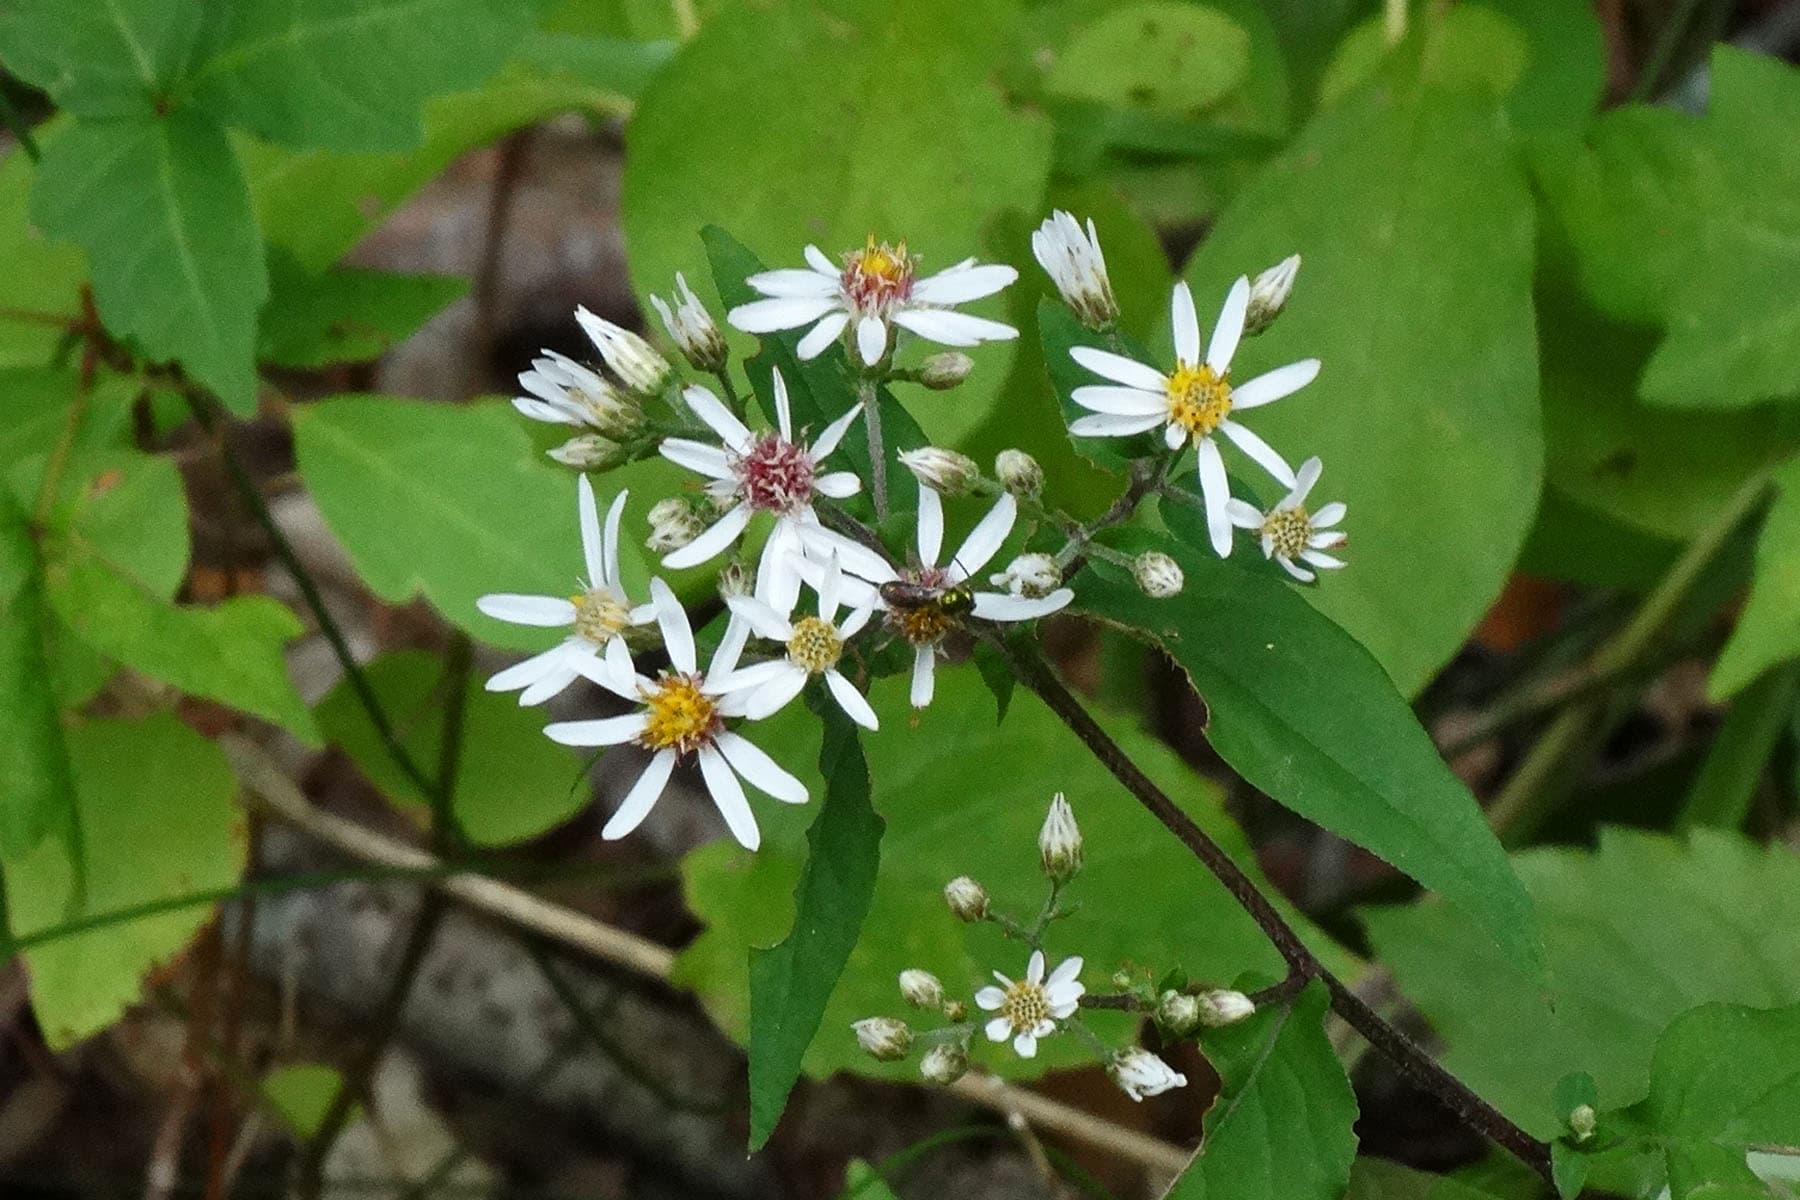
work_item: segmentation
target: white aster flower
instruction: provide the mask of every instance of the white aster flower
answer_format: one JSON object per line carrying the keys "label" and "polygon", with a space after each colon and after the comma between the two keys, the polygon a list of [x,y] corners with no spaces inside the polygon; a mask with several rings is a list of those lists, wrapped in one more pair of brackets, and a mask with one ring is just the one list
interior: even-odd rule
{"label": "white aster flower", "polygon": [[628,626],[645,624],[655,618],[652,605],[631,606],[620,581],[619,552],[620,523],[629,492],[620,492],[609,508],[603,530],[598,517],[594,492],[586,475],[578,477],[578,512],[587,578],[580,591],[566,598],[505,593],[484,595],[475,602],[483,614],[511,623],[542,627],[573,626],[573,632],[558,645],[494,674],[485,685],[490,692],[522,689],[520,704],[535,705],[560,692],[579,675],[601,682],[602,666],[600,657],[615,641],[624,653],[623,632]]}
{"label": "white aster flower", "polygon": [[651,295],[650,300],[668,334],[691,364],[698,370],[716,373],[724,368],[728,353],[725,339],[705,307],[686,282],[683,274],[677,272],[673,307],[659,296]]}
{"label": "white aster flower", "polygon": [[933,275],[916,278],[917,258],[908,255],[905,244],[876,243],[872,233],[863,249],[846,254],[841,269],[813,244],[804,249],[808,267],[771,270],[750,276],[745,282],[766,298],[732,308],[727,321],[742,331],[758,334],[813,325],[797,346],[798,357],[804,361],[816,357],[850,328],[862,363],[872,366],[887,355],[894,325],[932,342],[957,347],[1018,337],[1018,331],[1009,325],[953,311],[951,306],[992,295],[1016,280],[1015,268],[967,259]]}
{"label": "white aster flower", "polygon": [[1186,1085],[1187,1079],[1158,1056],[1142,1048],[1132,1047],[1116,1054],[1108,1069],[1115,1082],[1135,1101]]}
{"label": "white aster flower", "polygon": [[1045,957],[1041,951],[1034,950],[1029,960],[1025,978],[1016,982],[997,972],[993,973],[1002,986],[986,986],[976,993],[975,1002],[981,1009],[998,1014],[986,1024],[985,1031],[990,1040],[1000,1042],[1011,1038],[1016,1052],[1024,1058],[1035,1057],[1038,1040],[1056,1031],[1056,1022],[1074,1015],[1085,989],[1077,978],[1084,961],[1079,957],[1067,958],[1045,979]]}
{"label": "white aster flower", "polygon": [[1175,368],[1166,375],[1143,363],[1090,346],[1071,349],[1074,360],[1113,383],[1076,388],[1070,398],[1093,413],[1071,422],[1071,432],[1084,437],[1133,436],[1163,425],[1167,446],[1177,450],[1191,440],[1196,444],[1200,485],[1214,551],[1223,558],[1231,552],[1232,526],[1226,510],[1230,494],[1224,462],[1212,434],[1219,431],[1282,484],[1292,486],[1295,475],[1284,459],[1262,438],[1231,417],[1234,411],[1251,409],[1285,397],[1311,382],[1319,374],[1319,360],[1309,359],[1283,366],[1234,387],[1229,381],[1230,365],[1242,336],[1250,291],[1249,281],[1241,276],[1230,290],[1205,353],[1201,355],[1199,326],[1191,292],[1185,281],[1175,284],[1172,301],[1172,325],[1176,354]]}
{"label": "white aster flower", "polygon": [[1036,552],[1016,556],[1004,571],[989,576],[989,582],[997,587],[1005,588],[1010,595],[1037,598],[1050,594],[1064,582],[1062,572],[1051,555]]}
{"label": "white aster flower", "polygon": [[1111,324],[1118,316],[1118,309],[1111,289],[1104,258],[1093,222],[1090,218],[1084,232],[1080,223],[1067,211],[1057,210],[1032,234],[1033,255],[1050,277],[1065,301],[1086,326],[1097,329]]}
{"label": "white aster flower", "polygon": [[598,350],[606,364],[635,396],[647,397],[659,393],[674,372],[672,366],[643,338],[619,325],[600,317],[581,305],[576,312],[577,322]]}
{"label": "white aster flower", "polygon": [[643,419],[639,405],[593,371],[559,353],[547,349],[533,361],[532,369],[518,376],[519,384],[531,395],[513,399],[514,408],[529,418],[549,423],[589,427],[611,439],[629,438],[641,428]]}
{"label": "white aster flower", "polygon": [[698,671],[694,637],[687,615],[667,584],[657,577],[651,581],[653,605],[672,667],[653,680],[636,672],[622,642],[610,643],[597,681],[621,697],[642,706],[635,713],[609,718],[553,723],[544,730],[551,739],[566,745],[588,747],[634,742],[653,753],[648,765],[601,832],[609,840],[625,837],[643,821],[663,793],[678,761],[696,758],[707,790],[735,839],[747,849],[757,849],[761,836],[739,777],[781,802],[801,805],[809,797],[803,784],[747,739],[725,727],[726,718],[743,716],[742,694],[726,694],[719,684],[733,672],[747,636],[741,622],[731,621],[705,675]]}
{"label": "white aster flower", "polygon": [[759,720],[773,714],[797,696],[811,676],[822,676],[836,703],[853,720],[867,729],[878,729],[878,718],[866,699],[837,667],[846,642],[866,626],[873,611],[872,599],[855,609],[840,623],[838,619],[844,579],[835,553],[825,565],[818,586],[817,616],[792,617],[790,604],[785,612],[753,596],[731,596],[726,600],[733,613],[759,635],[786,646],[785,657],[741,668],[721,686],[744,694],[745,716]]}
{"label": "white aster flower", "polygon": [[1229,520],[1238,527],[1254,530],[1258,534],[1266,557],[1274,558],[1290,575],[1303,582],[1313,582],[1315,573],[1295,561],[1321,569],[1339,569],[1346,565],[1343,561],[1323,551],[1343,545],[1347,536],[1335,527],[1348,512],[1343,502],[1331,502],[1321,507],[1315,515],[1308,512],[1304,502],[1323,471],[1320,459],[1314,456],[1301,465],[1292,490],[1266,514],[1246,502],[1233,498],[1228,507]]}

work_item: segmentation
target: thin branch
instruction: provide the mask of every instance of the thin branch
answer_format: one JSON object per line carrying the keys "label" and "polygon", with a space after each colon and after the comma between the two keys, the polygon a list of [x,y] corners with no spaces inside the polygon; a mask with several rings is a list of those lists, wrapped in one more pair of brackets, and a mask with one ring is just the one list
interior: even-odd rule
{"label": "thin branch", "polygon": [[865,378],[858,384],[858,397],[863,406],[864,423],[871,464],[870,487],[877,525],[884,523],[889,511],[886,458],[881,424],[879,388],[873,379]]}
{"label": "thin branch", "polygon": [[34,526],[40,531],[45,528],[55,507],[62,480],[93,391],[99,360],[98,351],[91,344],[83,348],[76,390],[65,415],[64,423],[47,461],[40,486],[34,513]]}

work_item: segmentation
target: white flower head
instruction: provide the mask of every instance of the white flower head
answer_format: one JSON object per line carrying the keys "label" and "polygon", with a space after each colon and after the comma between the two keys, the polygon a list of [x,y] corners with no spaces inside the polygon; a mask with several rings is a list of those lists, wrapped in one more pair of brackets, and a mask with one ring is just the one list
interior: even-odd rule
{"label": "white flower head", "polygon": [[1253,281],[1246,313],[1245,336],[1255,336],[1266,330],[1283,311],[1292,292],[1301,262],[1300,256],[1296,253],[1260,273]]}
{"label": "white flower head", "polygon": [[861,1047],[868,1054],[880,1061],[896,1061],[905,1057],[911,1047],[912,1035],[910,1028],[903,1022],[888,1017],[873,1017],[854,1022],[852,1026]]}
{"label": "white flower head", "polygon": [[922,1058],[920,1065],[920,1074],[927,1082],[943,1086],[953,1084],[967,1072],[969,1064],[967,1050],[961,1042],[941,1042],[931,1047]]}
{"label": "white flower head", "polygon": [[1067,211],[1057,210],[1031,235],[1033,255],[1049,276],[1063,298],[1084,324],[1095,329],[1106,327],[1118,318],[1118,310],[1110,284],[1103,255],[1093,221],[1089,220],[1084,231],[1080,223]]}
{"label": "white flower head", "polygon": [[1344,561],[1324,551],[1343,545],[1347,536],[1336,527],[1348,511],[1342,501],[1325,504],[1315,514],[1308,511],[1304,503],[1323,471],[1320,459],[1314,456],[1301,465],[1294,483],[1287,495],[1266,513],[1239,499],[1230,500],[1227,514],[1234,525],[1256,531],[1266,557],[1274,558],[1291,576],[1303,582],[1312,582],[1317,575],[1307,568],[1339,569],[1346,565]]}
{"label": "white flower head", "polygon": [[917,480],[943,495],[956,496],[966,494],[981,477],[978,465],[969,457],[955,451],[933,446],[927,446],[897,453],[897,461],[909,470]]}
{"label": "white flower head", "polygon": [[1184,574],[1179,564],[1170,556],[1159,551],[1143,551],[1131,562],[1134,580],[1141,591],[1150,598],[1165,599],[1178,595],[1183,589],[1185,581]]}
{"label": "white flower head", "polygon": [[1026,1059],[1035,1056],[1038,1040],[1055,1031],[1057,1022],[1074,1015],[1085,989],[1077,978],[1083,964],[1080,957],[1067,958],[1045,978],[1045,957],[1041,951],[1034,950],[1029,960],[1025,977],[1016,982],[998,972],[994,973],[1001,986],[988,985],[976,993],[977,1007],[997,1014],[986,1024],[985,1031],[990,1040],[1000,1042],[1011,1038],[1015,1052]]}
{"label": "white flower head", "polygon": [[1003,449],[995,458],[995,475],[1005,490],[1017,496],[1035,498],[1044,486],[1045,476],[1041,466],[1030,454],[1015,448]]}
{"label": "white flower head", "polygon": [[1006,570],[989,576],[989,582],[995,586],[1005,588],[1010,595],[1037,598],[1048,595],[1063,583],[1063,573],[1052,556],[1041,552],[1033,552],[1017,556],[1008,565]]}
{"label": "white flower head", "polygon": [[811,677],[822,676],[836,704],[856,723],[871,730],[878,729],[878,719],[870,704],[838,667],[846,643],[866,626],[873,612],[872,596],[840,621],[843,593],[843,575],[834,551],[819,573],[817,615],[792,616],[792,603],[779,609],[752,595],[729,596],[726,601],[734,614],[759,636],[781,643],[787,649],[784,657],[743,667],[721,684],[726,690],[744,695],[745,716],[759,720],[773,714],[797,696]]}
{"label": "white flower head", "polygon": [[626,449],[618,443],[598,434],[588,434],[575,437],[546,452],[547,456],[560,463],[581,470],[593,470],[604,471],[623,464],[629,458]]}
{"label": "white flower head", "polygon": [[911,968],[899,972],[898,987],[904,1000],[912,1006],[925,1009],[935,1009],[941,1007],[945,998],[944,986],[935,975],[921,969]]}
{"label": "white flower head", "polygon": [[595,372],[552,350],[543,350],[542,356],[533,360],[532,369],[519,375],[518,382],[530,395],[513,399],[514,407],[524,416],[548,423],[588,427],[610,439],[626,439],[636,434],[643,425],[643,415],[635,399],[623,394]]}
{"label": "white flower head", "polygon": [[654,294],[649,298],[670,337],[695,369],[706,372],[719,372],[725,367],[729,350],[722,333],[703,304],[687,283],[683,274],[677,272],[673,304]]}
{"label": "white flower head", "polygon": [[932,342],[955,347],[1016,338],[1019,332],[1009,325],[953,311],[952,306],[992,295],[1016,280],[1015,268],[966,260],[928,277],[917,277],[917,258],[908,254],[905,244],[877,243],[872,233],[863,249],[845,254],[841,268],[812,244],[804,249],[808,267],[771,270],[750,276],[745,282],[766,298],[738,306],[728,313],[728,322],[742,331],[758,334],[813,325],[796,347],[799,359],[812,360],[849,329],[862,364],[872,367],[888,354],[894,326]]}
{"label": "white flower head", "polygon": [[1171,316],[1177,363],[1168,375],[1132,359],[1092,347],[1074,347],[1070,354],[1081,365],[1112,382],[1106,385],[1088,385],[1073,390],[1071,400],[1092,412],[1071,422],[1071,433],[1087,437],[1133,436],[1162,425],[1167,446],[1177,450],[1192,440],[1197,449],[1199,481],[1214,550],[1221,558],[1230,555],[1233,528],[1226,510],[1230,495],[1225,465],[1213,434],[1221,433],[1283,485],[1292,486],[1295,475],[1284,459],[1265,441],[1232,416],[1282,398],[1311,382],[1319,374],[1319,360],[1309,359],[1283,366],[1236,386],[1229,381],[1230,366],[1242,336],[1250,291],[1248,279],[1240,277],[1230,290],[1203,357],[1201,352],[1200,331],[1191,291],[1185,281],[1174,285]]}
{"label": "white flower head", "polygon": [[1158,1056],[1139,1047],[1132,1047],[1117,1053],[1108,1067],[1108,1072],[1123,1091],[1135,1101],[1186,1085],[1188,1080]]}
{"label": "white flower head", "polygon": [[965,922],[972,923],[984,920],[988,914],[989,898],[984,887],[977,881],[966,875],[950,880],[943,889],[947,905],[956,917]]}
{"label": "white flower head", "polygon": [[672,366],[640,336],[593,313],[584,307],[577,307],[576,320],[596,347],[608,367],[617,375],[629,392],[641,398],[658,394],[674,372]]}
{"label": "white flower head", "polygon": [[543,627],[572,627],[572,632],[558,645],[498,672],[486,682],[488,691],[520,690],[521,705],[539,704],[562,691],[580,675],[599,682],[604,672],[601,656],[614,645],[630,660],[622,636],[628,626],[645,624],[655,618],[650,605],[633,606],[625,595],[620,578],[619,551],[620,524],[628,493],[623,491],[612,501],[602,528],[592,487],[586,475],[578,477],[578,514],[587,578],[577,593],[563,597],[503,593],[483,595],[476,602],[478,610],[493,618],[516,624]]}
{"label": "white flower head", "polygon": [[651,581],[652,603],[672,666],[654,680],[636,672],[622,642],[610,642],[597,683],[641,707],[636,711],[619,717],[554,723],[544,730],[551,739],[565,745],[588,747],[635,743],[653,753],[647,766],[601,832],[608,841],[626,836],[643,821],[663,793],[678,761],[696,759],[706,788],[733,836],[747,849],[756,850],[761,836],[739,777],[781,802],[801,805],[808,799],[804,785],[746,738],[726,728],[727,718],[744,716],[740,694],[727,694],[719,684],[733,673],[747,636],[740,622],[731,621],[706,673],[698,671],[695,642],[687,615],[667,584],[658,577]]}

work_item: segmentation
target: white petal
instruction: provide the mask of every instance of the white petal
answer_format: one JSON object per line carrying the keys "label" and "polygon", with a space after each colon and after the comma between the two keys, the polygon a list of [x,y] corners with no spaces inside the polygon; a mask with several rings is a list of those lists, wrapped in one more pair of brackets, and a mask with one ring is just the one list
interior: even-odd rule
{"label": "white petal", "polygon": [[1097,413],[1128,415],[1154,414],[1160,416],[1166,415],[1169,409],[1169,401],[1166,392],[1149,392],[1134,388],[1110,385],[1086,385],[1073,390],[1071,397],[1074,403]]}
{"label": "white petal", "polygon": [[1165,429],[1164,441],[1170,450],[1178,450],[1186,442],[1188,435],[1184,427],[1171,422]]}
{"label": "white petal", "polygon": [[1017,271],[1010,266],[990,264],[963,268],[950,268],[917,281],[912,292],[912,298],[921,303],[934,304],[958,304],[991,295],[1007,287],[1017,279]]}
{"label": "white petal", "polygon": [[1312,520],[1315,529],[1321,529],[1338,524],[1347,515],[1347,506],[1342,502],[1334,501],[1323,506],[1313,515]]}
{"label": "white petal", "polygon": [[[797,532],[809,556],[820,561],[801,560],[791,565],[816,587],[822,582],[822,560],[836,554],[844,570],[855,579],[880,583],[898,578],[894,567],[881,555],[849,537],[822,526],[802,525],[797,527]],[[873,605],[877,602],[876,589],[865,586],[860,587],[847,576],[844,601],[854,606]]]}
{"label": "white petal", "polygon": [[1166,392],[1167,378],[1153,368],[1126,357],[1093,347],[1078,346],[1071,349],[1070,355],[1078,364],[1107,379],[1126,386],[1152,392]]}
{"label": "white petal", "polygon": [[734,615],[730,619],[709,664],[706,683],[708,690],[717,691],[712,685],[713,680],[729,677],[736,669],[749,635],[748,625]]}
{"label": "white petal", "polygon": [[1019,336],[1015,327],[999,322],[948,310],[932,309],[904,309],[894,314],[894,323],[928,340],[949,346],[973,346],[985,341],[1010,340]]}
{"label": "white petal", "polygon": [[690,674],[698,670],[694,639],[687,615],[671,588],[659,577],[653,577],[650,583],[650,593],[657,612],[657,620],[671,663],[677,671]]}
{"label": "white petal", "polygon": [[846,471],[829,473],[814,479],[814,489],[819,494],[831,498],[842,499],[856,494],[861,489],[861,479],[853,472]]}
{"label": "white petal", "polygon": [[804,250],[803,255],[811,267],[820,274],[835,280],[840,278],[841,272],[839,267],[815,245],[809,243]]}
{"label": "white petal", "polygon": [[825,680],[828,688],[840,707],[854,722],[873,731],[879,728],[878,718],[872,707],[850,680],[839,671],[834,669],[825,672]]}
{"label": "white petal", "polygon": [[927,646],[916,648],[909,697],[911,706],[918,710],[930,705],[934,690],[935,648]]}
{"label": "white petal", "polygon": [[582,425],[586,423],[584,415],[565,405],[522,397],[513,399],[512,404],[521,414],[538,421],[568,425]]}
{"label": "white petal", "polygon": [[805,784],[783,768],[761,749],[739,734],[727,731],[718,736],[717,743],[718,749],[735,770],[749,783],[780,802],[791,804],[805,804],[808,798]]}
{"label": "white petal", "polygon": [[1051,972],[1046,981],[1046,989],[1054,988],[1077,979],[1084,963],[1083,957],[1073,956],[1064,960]]}
{"label": "white petal", "polygon": [[807,671],[796,664],[784,661],[785,670],[775,673],[772,678],[752,691],[745,699],[744,716],[753,721],[766,719],[782,709],[802,692],[809,676]]}
{"label": "white petal", "polygon": [[595,497],[591,484],[584,473],[578,476],[578,518],[587,576],[590,586],[596,587],[603,586],[607,579],[603,554],[603,547]]}
{"label": "white petal", "polygon": [[743,531],[751,519],[752,510],[746,502],[732,509],[690,543],[666,555],[662,561],[665,566],[678,569],[695,566],[710,560],[729,546]]}
{"label": "white petal", "polygon": [[575,606],[567,599],[555,597],[514,594],[491,594],[477,598],[476,605],[479,611],[491,617],[512,623],[538,627],[558,627],[572,624],[576,616]]}
{"label": "white petal", "polygon": [[985,1027],[985,1034],[992,1042],[1002,1042],[1007,1040],[1012,1034],[1011,1022],[1004,1018],[997,1017],[990,1020]]}
{"label": "white petal", "polygon": [[620,561],[619,552],[621,523],[628,496],[628,490],[621,490],[610,505],[605,522],[602,541],[602,565],[604,572],[603,580],[591,580],[597,586],[617,587],[620,581]]}
{"label": "white petal", "polygon": [[1231,401],[1235,409],[1250,409],[1284,398],[1310,383],[1317,377],[1321,365],[1319,359],[1307,359],[1272,370],[1232,388]]}
{"label": "white petal", "polygon": [[1310,549],[1302,552],[1301,559],[1311,565],[1325,569],[1341,569],[1346,565],[1344,561],[1333,556],[1316,550]]}
{"label": "white petal", "polygon": [[729,608],[745,621],[756,634],[762,637],[784,643],[793,636],[793,628],[788,619],[765,602],[752,596],[730,596],[726,602]]}
{"label": "white petal", "polygon": [[699,748],[697,755],[704,782],[713,801],[735,839],[748,850],[756,850],[760,844],[760,833],[740,782],[726,761],[713,746],[704,745]]}
{"label": "white petal", "polygon": [[941,552],[944,527],[942,503],[937,493],[920,481],[917,517],[917,547],[921,563],[928,567],[936,566]]}
{"label": "white petal", "polygon": [[835,296],[797,298],[774,298],[755,301],[735,307],[727,315],[728,323],[744,332],[759,334],[795,328],[813,322],[841,304]]}
{"label": "white petal", "polygon": [[1061,588],[1042,597],[1036,598],[984,592],[975,593],[973,614],[978,618],[1000,622],[1015,622],[1036,619],[1053,613],[1067,606],[1073,600],[1073,591],[1067,588]]}
{"label": "white petal", "polygon": [[1200,334],[1197,315],[1190,287],[1184,280],[1174,284],[1171,303],[1171,326],[1177,358],[1180,363],[1187,365],[1198,365],[1200,348]]}
{"label": "white petal", "polygon": [[1292,576],[1299,581],[1309,583],[1314,582],[1316,578],[1314,573],[1295,563],[1289,558],[1285,556],[1276,556],[1276,561]]}
{"label": "white petal", "polygon": [[1028,984],[1041,984],[1044,978],[1045,970],[1045,957],[1041,950],[1033,950],[1028,962],[1025,979]]}
{"label": "white petal", "polygon": [[1304,461],[1296,472],[1291,491],[1282,504],[1285,507],[1297,506],[1303,503],[1317,483],[1322,471],[1322,462],[1316,454]]}
{"label": "white petal", "polygon": [[993,1011],[999,1008],[1004,1001],[1005,993],[1001,988],[990,985],[986,985],[975,994],[974,1000],[978,1007],[985,1011]]}
{"label": "white petal", "polygon": [[1230,497],[1228,479],[1219,449],[1211,438],[1203,438],[1198,445],[1198,474],[1213,548],[1220,558],[1229,557],[1232,545],[1232,524],[1224,506]]}
{"label": "white petal", "polygon": [[785,657],[755,663],[735,669],[727,675],[709,680],[709,688],[721,693],[753,690],[765,684],[775,677],[795,668]]}
{"label": "white petal", "polygon": [[692,411],[718,435],[728,449],[741,451],[747,448],[754,439],[747,428],[709,389],[696,385],[690,385],[681,394]]}
{"label": "white petal", "polygon": [[1206,357],[1206,363],[1215,373],[1223,374],[1228,370],[1242,336],[1250,292],[1248,277],[1239,276],[1229,292],[1212,335]]}
{"label": "white petal", "polygon": [[862,412],[862,404],[858,403],[827,426],[814,441],[809,450],[809,456],[816,462],[821,462],[832,454],[841,442],[846,432]]}
{"label": "white petal", "polygon": [[507,692],[530,686],[559,668],[566,652],[564,642],[554,647],[527,658],[494,674],[486,681],[485,689],[492,692]]}
{"label": "white petal", "polygon": [[522,707],[538,705],[559,694],[581,674],[570,663],[568,657],[559,659],[551,671],[532,683],[521,692],[518,701]]}
{"label": "white petal", "polygon": [[1258,435],[1238,422],[1227,419],[1220,423],[1219,430],[1241,450],[1280,483],[1291,486],[1295,480],[1293,471],[1284,458]]}
{"label": "white petal", "polygon": [[822,620],[829,621],[834,617],[838,607],[843,579],[841,561],[834,552],[827,558],[821,582],[817,590],[818,596],[817,614]]}
{"label": "white petal", "polygon": [[1228,500],[1226,507],[1226,515],[1233,525],[1239,528],[1253,529],[1260,528],[1264,521],[1264,514],[1254,506],[1240,499],[1234,497]]}
{"label": "white petal", "polygon": [[1106,437],[1129,436],[1143,433],[1164,422],[1167,418],[1163,412],[1138,415],[1129,415],[1106,413],[1098,413],[1079,417],[1068,426],[1072,435],[1087,437]]}
{"label": "white petal", "polygon": [[863,629],[872,615],[872,606],[858,606],[839,625],[839,632],[841,637],[848,641]]}
{"label": "white petal", "polygon": [[1003,493],[969,534],[957,551],[950,568],[952,574],[958,581],[971,577],[985,567],[1003,545],[1015,522],[1017,513],[1017,500],[1009,493]]}
{"label": "white petal", "polygon": [[849,315],[845,310],[826,313],[796,345],[796,356],[802,361],[811,361],[837,340],[849,322]]}
{"label": "white petal", "polygon": [[684,438],[670,437],[663,440],[659,446],[659,452],[665,457],[683,467],[714,479],[733,479],[734,475],[727,453],[722,448]]}
{"label": "white petal", "polygon": [[821,297],[836,295],[838,288],[838,280],[809,269],[795,268],[785,268],[760,272],[747,277],[744,283],[768,297]]}
{"label": "white petal", "polygon": [[774,401],[777,419],[777,428],[783,441],[791,443],[793,439],[791,405],[787,385],[779,368],[772,368],[771,376]]}
{"label": "white petal", "polygon": [[1024,1032],[1018,1034],[1013,1041],[1013,1048],[1018,1055],[1023,1058],[1031,1058],[1035,1056],[1038,1038],[1031,1032]]}
{"label": "white petal", "polygon": [[859,321],[856,328],[857,345],[864,363],[871,366],[880,361],[887,348],[888,332],[886,324],[875,316],[864,316]]}
{"label": "white petal", "polygon": [[551,740],[564,745],[586,747],[623,744],[633,738],[644,729],[645,715],[641,712],[619,717],[576,721],[554,722],[546,726],[544,732]]}
{"label": "white petal", "polygon": [[626,836],[638,827],[660,798],[671,776],[677,757],[673,750],[663,750],[654,755],[617,810],[602,829],[602,839],[615,840]]}

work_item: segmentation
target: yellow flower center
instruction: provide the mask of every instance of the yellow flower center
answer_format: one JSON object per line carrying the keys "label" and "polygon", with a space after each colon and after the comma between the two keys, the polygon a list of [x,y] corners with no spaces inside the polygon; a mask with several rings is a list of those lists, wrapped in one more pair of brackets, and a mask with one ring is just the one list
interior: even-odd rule
{"label": "yellow flower center", "polygon": [[818,617],[805,617],[794,624],[794,632],[787,645],[789,659],[812,674],[819,674],[835,667],[841,655],[843,642],[834,625]]}
{"label": "yellow flower center", "polygon": [[653,750],[673,749],[684,754],[695,750],[714,736],[720,724],[717,703],[701,691],[701,676],[688,674],[666,674],[640,693],[646,705],[646,725],[639,738],[642,745]]}
{"label": "yellow flower center", "polygon": [[1017,1032],[1031,1032],[1043,1021],[1051,1018],[1050,1002],[1043,985],[1021,980],[1013,983],[1006,989],[998,1012]]}
{"label": "yellow flower center", "polygon": [[580,636],[596,645],[604,645],[628,626],[630,619],[629,607],[608,589],[596,589],[568,597],[576,610],[574,628]]}
{"label": "yellow flower center", "polygon": [[905,300],[910,294],[914,280],[915,262],[908,254],[904,240],[897,245],[877,242],[871,233],[864,249],[845,255],[845,266],[840,282],[845,295],[858,312],[884,313],[893,302]]}
{"label": "yellow flower center", "polygon": [[955,626],[954,618],[939,605],[931,604],[915,608],[891,610],[888,615],[888,624],[913,646],[931,646],[942,640]]}
{"label": "yellow flower center", "polygon": [[1232,406],[1232,392],[1225,374],[1216,373],[1203,363],[1195,366],[1180,364],[1166,383],[1170,422],[1184,429],[1197,440],[1210,434],[1230,413]]}
{"label": "yellow flower center", "polygon": [[1304,507],[1296,507],[1272,511],[1265,519],[1260,531],[1262,535],[1270,539],[1273,554],[1292,560],[1308,548],[1313,532],[1310,516]]}

